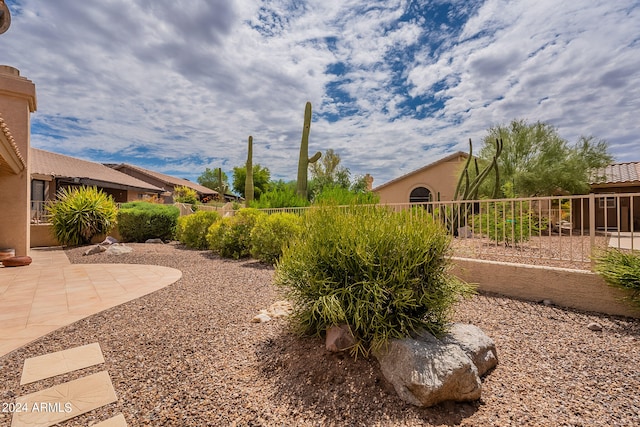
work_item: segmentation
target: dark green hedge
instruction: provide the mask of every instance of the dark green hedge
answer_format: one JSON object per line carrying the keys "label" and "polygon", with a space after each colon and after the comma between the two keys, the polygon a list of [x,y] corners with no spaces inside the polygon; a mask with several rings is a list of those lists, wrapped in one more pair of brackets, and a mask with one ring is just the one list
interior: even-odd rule
{"label": "dark green hedge", "polygon": [[117,219],[119,232],[124,242],[145,242],[147,239],[158,238],[165,240],[171,240],[174,236],[178,219],[180,212],[178,208],[172,205],[166,205],[143,202],[132,202],[121,205],[119,210]]}

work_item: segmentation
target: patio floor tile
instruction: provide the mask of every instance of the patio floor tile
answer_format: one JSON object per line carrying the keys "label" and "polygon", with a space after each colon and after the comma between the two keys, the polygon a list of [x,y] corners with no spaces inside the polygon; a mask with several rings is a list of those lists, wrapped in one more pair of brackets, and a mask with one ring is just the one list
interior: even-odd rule
{"label": "patio floor tile", "polygon": [[117,399],[111,380],[107,371],[103,371],[79,379],[57,385],[53,387],[16,398],[16,404],[26,405],[27,411],[14,413],[11,427],[48,427],[116,401]]}
{"label": "patio floor tile", "polygon": [[117,415],[109,419],[99,423],[93,425],[92,427],[126,427],[128,426],[124,417],[124,415],[120,414]]}
{"label": "patio floor tile", "polygon": [[30,358],[25,360],[20,384],[22,385],[81,369],[105,362],[101,349],[98,343],[90,344],[61,351]]}

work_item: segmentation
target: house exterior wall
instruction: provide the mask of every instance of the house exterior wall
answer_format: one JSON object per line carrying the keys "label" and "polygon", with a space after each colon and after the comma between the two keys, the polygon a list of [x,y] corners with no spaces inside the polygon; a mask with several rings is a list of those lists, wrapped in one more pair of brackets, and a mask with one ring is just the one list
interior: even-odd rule
{"label": "house exterior wall", "polygon": [[[595,202],[595,228],[601,230],[606,229],[619,229],[620,232],[640,231],[640,196],[628,197],[623,196],[626,193],[640,193],[640,186],[633,186],[613,187],[603,188],[593,188],[592,193],[598,195]],[[590,225],[589,215],[581,212],[589,213],[589,199],[580,199],[572,200],[573,208],[573,215],[572,222],[574,229],[579,229],[588,230]],[[618,199],[611,199],[611,205],[606,206],[602,196],[609,194],[619,196],[619,212],[618,209]]]}
{"label": "house exterior wall", "polygon": [[460,158],[445,162],[433,165],[433,166],[405,177],[375,190],[380,197],[380,203],[408,203],[410,200],[410,195],[413,190],[419,187],[427,188],[431,193],[433,202],[438,200],[438,193],[440,193],[440,200],[445,201],[453,200],[453,198],[459,175],[464,164],[465,158]]}
{"label": "house exterior wall", "polygon": [[[150,176],[142,173],[134,169],[126,167],[122,167],[124,168],[118,169],[121,172],[160,188],[163,188],[173,194],[173,185],[167,183]],[[163,198],[164,203],[171,204],[173,203],[173,196],[166,196]]]}
{"label": "house exterior wall", "polygon": [[0,112],[14,139],[18,150],[26,162],[26,167],[17,174],[11,174],[0,177],[0,203],[2,207],[2,221],[0,221],[0,247],[7,247],[14,248],[16,256],[25,256],[29,255],[30,239],[30,179],[29,156],[30,132],[30,113],[36,110],[36,102],[35,85],[27,79],[20,76],[17,69],[6,66],[0,66]]}

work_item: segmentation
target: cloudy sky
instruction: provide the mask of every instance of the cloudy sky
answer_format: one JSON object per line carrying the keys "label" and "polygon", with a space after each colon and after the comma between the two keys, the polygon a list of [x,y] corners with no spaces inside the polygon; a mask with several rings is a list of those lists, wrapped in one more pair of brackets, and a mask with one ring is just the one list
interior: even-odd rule
{"label": "cloudy sky", "polygon": [[640,2],[636,0],[527,1],[491,0],[308,0],[5,0],[12,12],[12,26],[0,39],[0,63],[16,67],[37,85],[38,109],[32,116],[32,146],[99,162],[127,162],[193,180],[207,167],[228,171],[246,161],[247,136],[254,136],[254,162],[270,168],[272,177],[295,180],[305,101],[314,104],[309,153],[334,148],[353,175],[372,173],[376,186],[461,149],[466,151],[469,137],[479,145],[489,126],[508,123],[515,118],[551,123],[573,145],[581,134],[607,140],[617,161],[640,161]]}

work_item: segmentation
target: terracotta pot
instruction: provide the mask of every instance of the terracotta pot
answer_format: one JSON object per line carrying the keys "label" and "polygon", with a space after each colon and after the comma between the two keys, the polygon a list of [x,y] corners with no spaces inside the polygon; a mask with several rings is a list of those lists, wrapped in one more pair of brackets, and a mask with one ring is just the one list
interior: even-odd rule
{"label": "terracotta pot", "polygon": [[30,265],[32,261],[31,257],[25,256],[15,256],[13,257],[7,258],[2,260],[2,264],[6,267],[12,267],[25,266]]}

